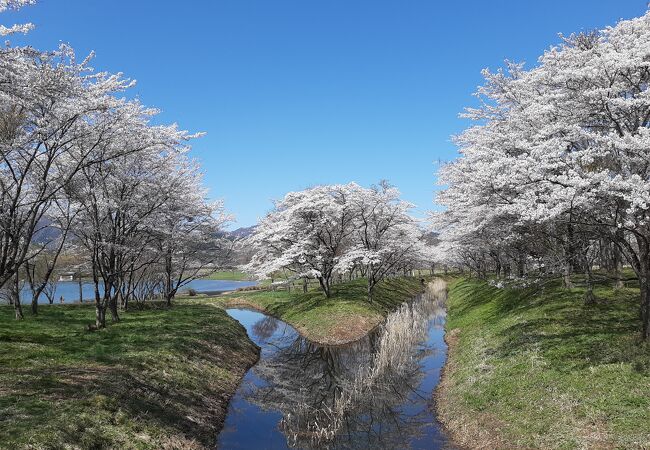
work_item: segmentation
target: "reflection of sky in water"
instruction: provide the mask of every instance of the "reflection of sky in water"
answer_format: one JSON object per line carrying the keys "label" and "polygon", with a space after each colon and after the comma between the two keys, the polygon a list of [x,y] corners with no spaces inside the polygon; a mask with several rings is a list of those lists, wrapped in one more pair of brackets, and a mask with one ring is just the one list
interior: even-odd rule
{"label": "reflection of sky in water", "polygon": [[[219,449],[244,449],[287,448],[287,438],[281,430],[296,438],[295,448],[410,448],[433,449],[446,447],[444,438],[431,409],[432,393],[438,383],[446,352],[444,341],[444,315],[439,305],[433,307],[432,298],[422,298],[415,301],[413,306],[424,313],[423,320],[427,322],[426,342],[411,350],[412,362],[411,369],[400,373],[387,373],[372,390],[372,398],[363,397],[346,412],[333,440],[314,442],[312,429],[303,428],[304,423],[328,420],[321,414],[333,405],[334,399],[351,384],[360,368],[370,365],[379,345],[379,338],[376,334],[351,345],[340,347],[326,347],[316,346],[298,335],[293,328],[278,320],[253,311],[231,309],[227,312],[245,327],[249,335],[262,349],[261,360],[245,377],[230,406],[224,428],[218,439]],[[280,426],[282,418],[288,416],[291,426]]]}

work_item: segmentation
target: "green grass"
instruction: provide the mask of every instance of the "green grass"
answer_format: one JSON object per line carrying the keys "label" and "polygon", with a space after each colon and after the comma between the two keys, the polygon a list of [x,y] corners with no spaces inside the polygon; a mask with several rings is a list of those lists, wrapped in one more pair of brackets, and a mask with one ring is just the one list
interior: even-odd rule
{"label": "green grass", "polygon": [[558,281],[540,288],[512,289],[496,289],[483,282],[461,279],[452,283],[449,296],[447,329],[451,347],[450,357],[439,393],[438,406],[443,420],[453,430],[462,430],[455,436],[464,444],[475,448],[479,443],[494,448],[501,447],[570,449],[577,448],[650,448],[650,346],[639,341],[638,289],[629,287],[616,291],[603,282],[594,290],[599,303],[587,306],[583,301],[584,289],[565,290]]}
{"label": "green grass", "polygon": [[382,282],[376,287],[373,302],[369,303],[366,298],[366,280],[360,279],[332,286],[332,296],[327,299],[319,288],[311,288],[307,293],[303,293],[298,285],[298,291],[256,291],[232,293],[219,298],[219,302],[226,305],[241,304],[258,308],[287,322],[315,342],[333,344],[347,342],[363,337],[368,331],[381,322],[386,315],[407,300],[412,298],[422,290],[422,286],[418,278],[405,277],[390,279]]}
{"label": "green grass", "polygon": [[244,372],[257,359],[257,349],[248,339],[244,328],[232,319],[221,309],[209,304],[179,304],[170,309],[154,308],[123,313],[121,322],[97,332],[84,331],[85,325],[93,321],[94,309],[86,305],[54,305],[41,307],[38,317],[27,316],[21,323],[13,320],[13,310],[5,306],[0,308],[0,448],[192,448],[211,447],[226,410],[228,397],[235,389]]}
{"label": "green grass", "polygon": [[251,279],[248,275],[243,272],[236,270],[230,271],[223,271],[215,272],[204,278],[204,279],[215,280],[242,281],[247,281]]}

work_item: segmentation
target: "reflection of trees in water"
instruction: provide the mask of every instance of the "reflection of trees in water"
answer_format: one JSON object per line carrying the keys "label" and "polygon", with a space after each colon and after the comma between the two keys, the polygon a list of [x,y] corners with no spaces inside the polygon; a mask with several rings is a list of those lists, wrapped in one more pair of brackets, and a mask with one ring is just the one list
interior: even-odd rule
{"label": "reflection of trees in water", "polygon": [[252,327],[252,332],[257,339],[261,341],[266,341],[274,334],[277,329],[279,325],[279,321],[273,317],[269,316],[265,316],[255,323]]}
{"label": "reflection of trees in water", "polygon": [[300,337],[292,337],[278,343],[278,351],[258,364],[254,371],[266,383],[249,393],[248,400],[266,408],[281,411],[284,417],[280,425],[291,446],[303,448],[392,448],[401,447],[422,433],[423,427],[428,424],[426,418],[429,397],[418,395],[417,389],[424,374],[420,361],[433,350],[422,345],[426,339],[431,321],[440,323],[444,315],[441,292],[430,289],[426,294],[392,314],[382,328],[365,339],[346,347],[319,347]]}

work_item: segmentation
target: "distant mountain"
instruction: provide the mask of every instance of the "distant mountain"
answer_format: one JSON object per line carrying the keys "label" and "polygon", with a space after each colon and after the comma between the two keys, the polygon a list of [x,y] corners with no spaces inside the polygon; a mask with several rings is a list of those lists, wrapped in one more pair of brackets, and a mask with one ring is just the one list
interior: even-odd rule
{"label": "distant mountain", "polygon": [[38,223],[37,230],[32,239],[32,242],[42,245],[46,245],[52,243],[61,236],[61,230],[58,228],[52,225],[52,222],[48,218],[44,218]]}
{"label": "distant mountain", "polygon": [[253,226],[247,227],[241,227],[232,231],[228,232],[227,231],[227,235],[231,237],[240,239],[245,238],[249,236],[254,233],[256,227],[254,224]]}

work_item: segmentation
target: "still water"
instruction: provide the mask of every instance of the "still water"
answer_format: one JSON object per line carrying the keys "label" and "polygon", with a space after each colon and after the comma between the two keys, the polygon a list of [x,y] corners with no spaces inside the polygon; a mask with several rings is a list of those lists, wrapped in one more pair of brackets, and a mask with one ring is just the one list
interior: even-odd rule
{"label": "still water", "polygon": [[[208,280],[201,279],[192,281],[179,290],[179,294],[182,294],[190,289],[194,289],[199,293],[214,293],[234,290],[238,288],[255,285],[257,283],[253,281]],[[77,281],[60,281],[56,283],[56,290],[54,295],[55,303],[59,303],[62,296],[64,303],[78,302],[79,298],[79,286]],[[90,282],[84,282],[82,285],[83,301],[93,301],[94,297],[94,285]],[[25,286],[21,291],[21,298],[24,303],[31,302],[31,291]],[[45,294],[41,294],[38,299],[39,304],[44,304],[49,303]]]}
{"label": "still water", "polygon": [[284,449],[288,448],[395,449],[411,448],[418,449],[450,448],[432,407],[432,394],[439,380],[446,355],[446,346],[444,342],[445,296],[444,282],[431,283],[425,293],[389,316],[385,324],[361,341],[346,346],[330,347],[316,345],[299,335],[292,327],[281,321],[258,312],[229,308],[228,313],[246,327],[248,334],[261,348],[260,361],[247,374],[231,402],[223,430],[216,441],[219,449]]}

